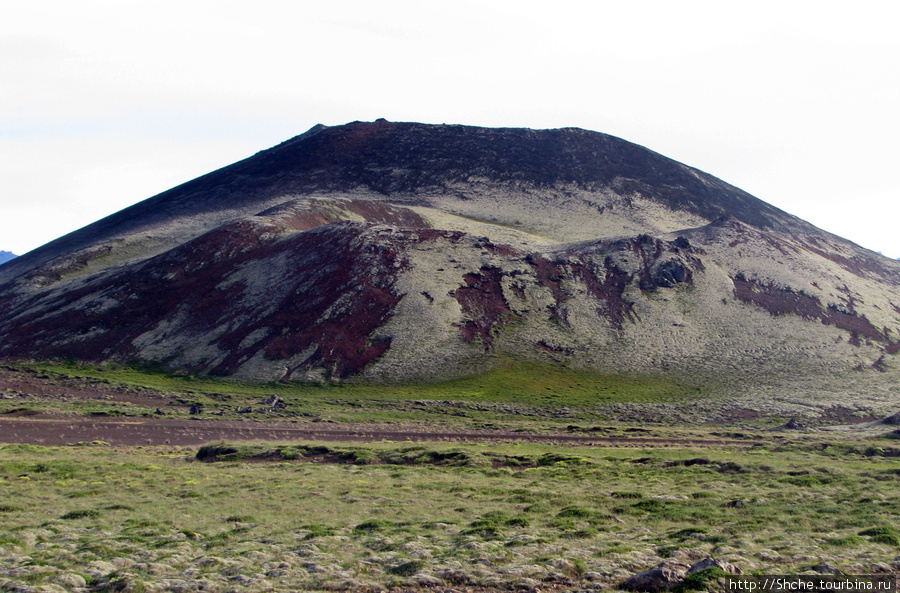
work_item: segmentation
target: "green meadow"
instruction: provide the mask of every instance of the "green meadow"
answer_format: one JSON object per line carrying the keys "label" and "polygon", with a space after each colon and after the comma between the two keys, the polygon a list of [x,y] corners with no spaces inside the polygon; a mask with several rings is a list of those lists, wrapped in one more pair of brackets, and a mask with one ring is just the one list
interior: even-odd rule
{"label": "green meadow", "polygon": [[[236,418],[318,418],[341,422],[438,422],[461,427],[499,421],[538,426],[566,424],[574,420],[588,422],[608,417],[608,405],[685,404],[707,397],[702,389],[676,377],[617,375],[607,375],[550,365],[503,360],[492,370],[482,374],[439,383],[393,384],[330,383],[322,384],[270,382],[258,383],[207,377],[199,377],[142,367],[112,365],[101,367],[70,364],[12,364],[8,368],[31,373],[50,381],[79,380],[100,389],[141,392],[148,391],[182,407],[185,414],[192,403],[201,406],[205,415]],[[57,398],[40,398],[22,402],[12,400],[0,403],[0,413],[19,407],[45,412],[105,413],[111,415],[141,415],[155,412],[154,404],[135,405],[101,401],[63,401]],[[281,397],[287,406],[281,414],[246,412],[271,395]]]}
{"label": "green meadow", "polygon": [[114,448],[101,442],[75,447],[0,446],[0,476],[5,494],[0,509],[0,586],[14,589],[13,583],[48,591],[76,583],[91,591],[226,591],[377,590],[443,586],[519,590],[616,588],[626,577],[671,559],[691,563],[709,556],[735,564],[747,573],[796,574],[813,571],[858,574],[896,570],[900,546],[900,464],[888,439],[855,444],[815,440],[763,441],[747,446],[605,448],[534,444],[290,443],[218,443],[198,448]]}
{"label": "green meadow", "polygon": [[[653,441],[615,445],[600,438],[591,447],[542,443],[352,442],[217,442],[198,447],[123,447],[97,441],[66,447],[0,444],[0,590],[28,592],[103,591],[289,592],[294,591],[614,591],[630,576],[668,561],[690,564],[709,557],[733,564],[748,574],[867,574],[900,571],[900,443],[884,430],[784,431],[759,422],[707,425],[661,422],[652,424],[607,420],[596,405],[598,399],[631,406],[685,402],[708,396],[689,384],[644,377],[615,377],[508,363],[486,375],[438,384],[401,386],[255,384],[194,377],[127,367],[90,368],[71,365],[13,365],[8,367],[65,390],[74,384],[120,395],[138,394],[171,404],[165,414],[189,414],[187,404],[203,404],[202,417],[278,421],[380,422],[388,426],[496,428],[529,433],[652,437]],[[0,414],[40,413],[152,415],[152,404],[15,394],[0,400]],[[275,394],[287,404],[285,410],[240,414],[237,410]],[[693,579],[681,589],[716,589],[717,580]]]}

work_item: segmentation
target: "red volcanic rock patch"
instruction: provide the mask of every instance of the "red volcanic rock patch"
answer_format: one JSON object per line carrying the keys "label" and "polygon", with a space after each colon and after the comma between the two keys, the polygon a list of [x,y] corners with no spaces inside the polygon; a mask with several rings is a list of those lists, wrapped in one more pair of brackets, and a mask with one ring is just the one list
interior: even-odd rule
{"label": "red volcanic rock patch", "polygon": [[748,279],[742,274],[738,274],[733,280],[735,297],[745,302],[754,304],[763,308],[773,315],[795,314],[806,319],[819,319],[822,312],[820,301],[815,297],[788,289],[760,283]]}
{"label": "red volcanic rock patch", "polygon": [[[402,296],[392,291],[397,274],[406,264],[402,246],[404,236],[370,232],[370,226],[362,223],[339,223],[278,239],[278,229],[242,221],[211,232],[132,269],[111,274],[72,290],[55,294],[49,315],[42,308],[22,314],[13,324],[2,349],[41,358],[70,357],[97,362],[111,359],[128,360],[139,356],[134,340],[164,323],[177,323],[168,329],[169,337],[209,336],[219,334],[212,342],[226,354],[222,360],[201,362],[196,370],[230,375],[260,351],[269,359],[289,359],[309,349],[311,354],[301,365],[323,365],[331,375],[341,377],[356,373],[391,347],[389,339],[370,341],[370,334],[388,319]],[[246,280],[230,280],[238,270],[263,270],[281,257],[287,262],[269,293],[250,297]]]}
{"label": "red volcanic rock patch", "polygon": [[139,266],[101,277],[95,281],[88,281],[74,289],[48,294],[41,306],[19,315],[13,310],[3,321],[11,320],[6,340],[0,350],[41,358],[70,357],[91,362],[100,362],[112,358],[126,360],[133,358],[136,352],[132,342],[136,337],[152,329],[164,319],[176,317],[180,307],[187,305],[192,325],[199,328],[215,322],[219,312],[235,295],[235,288],[221,289],[216,286],[222,277],[236,265],[249,260],[263,248],[263,234],[267,229],[242,221],[210,232],[171,251],[151,259]]}
{"label": "red volcanic rock patch", "polygon": [[469,342],[475,341],[476,337],[480,338],[486,352],[492,349],[493,339],[500,327],[517,317],[511,310],[504,296],[501,281],[503,272],[497,268],[482,267],[479,273],[468,273],[464,277],[467,286],[456,289],[453,294],[459,303],[463,311],[470,319],[463,324],[462,331],[464,338]]}
{"label": "red volcanic rock patch", "polygon": [[[621,332],[625,320],[636,322],[633,306],[623,295],[626,289],[636,278],[642,291],[650,291],[662,287],[670,287],[680,283],[693,284],[692,266],[700,271],[704,268],[702,262],[692,254],[693,250],[688,241],[682,238],[669,242],[641,235],[631,239],[596,243],[597,255],[610,254],[604,256],[601,264],[596,263],[597,258],[573,251],[558,259],[551,261],[537,254],[529,254],[525,260],[532,268],[539,283],[550,290],[556,303],[548,307],[551,315],[563,326],[568,326],[565,309],[562,305],[571,297],[564,288],[567,281],[576,280],[583,284],[587,290],[599,303],[597,314],[608,320],[613,328]],[[620,264],[614,254],[630,252],[638,258],[637,266]]]}
{"label": "red volcanic rock patch", "polygon": [[855,255],[849,257],[836,252],[836,248],[825,241],[814,237],[806,237],[805,241],[799,243],[808,251],[837,264],[849,272],[860,277],[877,277],[888,280],[895,284],[900,283],[900,276],[896,269],[889,268],[876,258],[871,256]]}
{"label": "red volcanic rock patch", "polygon": [[538,283],[549,289],[555,301],[555,305],[549,305],[548,309],[552,317],[564,327],[569,327],[565,308],[561,306],[570,297],[562,288],[563,276],[565,272],[562,262],[551,262],[537,254],[530,254],[526,257],[526,261],[533,269]]}
{"label": "red volcanic rock patch", "polygon": [[[608,320],[613,328],[621,332],[625,320],[636,322],[633,304],[624,297],[625,290],[637,278],[642,290],[652,290],[685,282],[692,283],[692,272],[683,259],[702,269],[702,263],[690,254],[690,246],[685,239],[666,242],[643,235],[633,239],[605,244],[597,243],[601,253],[608,252],[631,251],[638,259],[637,270],[627,272],[608,254],[598,267],[594,257],[581,253],[570,253],[551,261],[539,254],[528,253],[523,260],[532,268],[537,283],[549,289],[556,303],[549,306],[549,312],[561,325],[568,326],[564,303],[572,297],[567,291],[566,284],[575,281],[583,285],[598,304],[597,315]],[[505,298],[502,284],[503,272],[498,268],[484,266],[479,272],[464,274],[465,285],[453,293],[467,318],[461,328],[465,340],[470,342],[480,338],[486,352],[492,349],[494,339],[499,328],[517,318]],[[474,245],[491,253],[507,256],[518,255],[511,247],[491,243],[483,238]],[[522,287],[511,286],[511,290],[523,297]]]}
{"label": "red volcanic rock patch", "polygon": [[574,276],[583,282],[588,290],[599,302],[600,306],[597,310],[598,315],[607,319],[614,328],[620,332],[623,328],[623,322],[626,318],[634,323],[632,304],[623,298],[623,293],[633,278],[632,275],[622,270],[612,262],[612,258],[608,257],[603,261],[606,272],[604,279],[600,281],[596,274],[586,265],[580,262],[574,262],[570,264]]}
{"label": "red volcanic rock patch", "polygon": [[552,263],[537,254],[529,254],[525,260],[533,269],[537,279],[540,284],[550,289],[553,296],[558,304],[569,298],[563,289],[561,285],[564,272],[562,269],[563,262],[556,262]]}
{"label": "red volcanic rock patch", "polygon": [[[231,307],[228,317],[220,317],[214,324],[234,327],[215,341],[228,355],[211,372],[218,374],[233,374],[245,362],[261,351],[269,360],[289,360],[312,347],[316,350],[295,368],[289,369],[283,379],[289,379],[296,369],[322,365],[334,377],[345,377],[360,372],[366,365],[386,352],[390,346],[390,339],[370,341],[369,335],[389,318],[402,296],[392,291],[396,272],[407,265],[402,247],[395,241],[380,236],[378,242],[369,242],[363,236],[368,227],[354,223],[345,223],[327,227],[318,232],[302,233],[278,244],[279,251],[289,254],[289,265],[285,266],[282,283],[290,288],[279,293],[275,306],[261,307],[252,302],[246,307]],[[265,335],[255,341],[251,335]]]}
{"label": "red volcanic rock patch", "polygon": [[[211,346],[209,355],[189,370],[227,375],[237,372],[243,364],[260,354],[267,360],[294,360],[294,367],[286,370],[286,380],[300,367],[323,366],[329,376],[343,377],[357,373],[390,348],[391,338],[372,339],[369,335],[389,318],[402,296],[392,290],[397,274],[407,267],[403,244],[436,238],[458,240],[463,234],[429,230],[427,222],[409,208],[375,201],[315,198],[289,201],[250,217],[222,226],[140,264],[76,284],[74,289],[47,292],[42,298],[0,310],[0,323],[8,324],[7,334],[0,346],[0,352],[35,358],[73,358],[94,362],[141,358],[136,339],[170,323],[166,336],[182,343],[193,336]],[[240,276],[242,270],[266,278],[270,265],[281,269],[273,285],[262,290]],[[408,231],[372,232],[376,224],[400,225]],[[80,269],[95,252],[71,262],[64,271]],[[367,223],[347,222],[348,214],[362,217]]]}
{"label": "red volcanic rock patch", "polygon": [[742,274],[738,274],[733,280],[735,297],[745,302],[759,306],[774,316],[793,314],[808,320],[820,320],[823,324],[836,326],[851,333],[850,343],[857,346],[861,344],[860,338],[885,343],[888,353],[897,352],[900,347],[900,343],[891,340],[886,330],[879,330],[863,315],[858,315],[854,308],[853,298],[848,299],[846,307],[839,307],[832,305],[824,308],[818,298],[801,292],[748,279]]}

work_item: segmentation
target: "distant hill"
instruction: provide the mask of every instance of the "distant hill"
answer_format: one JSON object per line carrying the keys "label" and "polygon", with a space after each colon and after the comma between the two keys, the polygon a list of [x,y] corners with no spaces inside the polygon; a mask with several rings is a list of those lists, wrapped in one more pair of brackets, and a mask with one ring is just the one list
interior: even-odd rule
{"label": "distant hill", "polygon": [[2,264],[17,257],[17,255],[12,253],[8,251],[0,251],[0,264]]}
{"label": "distant hill", "polygon": [[708,174],[621,139],[581,129],[537,130],[442,126],[381,121],[315,128],[282,144],[160,194],[41,247],[0,268],[0,358],[154,363],[185,372],[267,381],[441,381],[485,371],[509,361],[532,361],[605,374],[671,377],[734,398],[733,410],[756,407],[761,396],[792,413],[815,408],[837,415],[891,402],[900,378],[900,264],[814,226]]}

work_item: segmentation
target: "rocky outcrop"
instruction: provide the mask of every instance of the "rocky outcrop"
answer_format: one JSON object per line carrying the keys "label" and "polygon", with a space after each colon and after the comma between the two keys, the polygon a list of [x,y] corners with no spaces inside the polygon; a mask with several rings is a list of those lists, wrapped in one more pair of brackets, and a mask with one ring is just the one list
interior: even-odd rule
{"label": "rocky outcrop", "polygon": [[670,562],[665,562],[654,568],[631,576],[622,583],[622,588],[629,591],[652,593],[671,590],[681,583],[690,567],[682,563]]}
{"label": "rocky outcrop", "polygon": [[[689,566],[689,565],[677,562],[664,562],[652,569],[631,576],[622,583],[622,588],[626,590],[649,593],[655,593],[673,590],[685,590],[686,580],[699,580],[712,579],[722,575],[733,575],[744,574],[740,568],[730,563],[712,558],[706,558]],[[690,587],[686,590],[695,590],[699,587]]]}

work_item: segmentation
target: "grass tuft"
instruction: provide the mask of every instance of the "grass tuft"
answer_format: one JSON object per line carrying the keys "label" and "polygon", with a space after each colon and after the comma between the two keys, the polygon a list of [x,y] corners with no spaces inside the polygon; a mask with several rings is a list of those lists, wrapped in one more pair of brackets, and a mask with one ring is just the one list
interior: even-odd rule
{"label": "grass tuft", "polygon": [[718,579],[728,576],[720,567],[712,566],[686,575],[681,582],[676,585],[673,589],[673,593],[683,593],[689,591],[703,591],[708,589]]}
{"label": "grass tuft", "polygon": [[397,576],[410,577],[414,575],[421,570],[422,563],[418,561],[408,561],[388,569],[389,573]]}
{"label": "grass tuft", "polygon": [[392,525],[390,522],[382,520],[369,520],[355,526],[353,530],[363,532],[375,532],[384,530]]}
{"label": "grass tuft", "polygon": [[900,547],[900,534],[896,529],[891,526],[880,526],[860,531],[859,536],[868,536],[872,542],[887,544]]}
{"label": "grass tuft", "polygon": [[68,512],[61,516],[60,518],[64,520],[71,520],[85,518],[96,518],[100,516],[100,512],[96,510],[92,509],[86,509],[84,510],[76,510]]}

